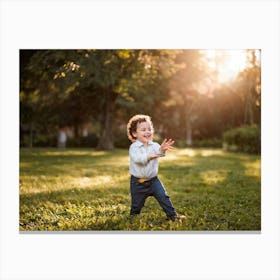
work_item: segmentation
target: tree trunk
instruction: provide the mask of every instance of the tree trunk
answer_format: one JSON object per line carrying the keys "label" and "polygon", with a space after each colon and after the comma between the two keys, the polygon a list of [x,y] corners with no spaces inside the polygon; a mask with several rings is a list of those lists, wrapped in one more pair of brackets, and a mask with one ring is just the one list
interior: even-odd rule
{"label": "tree trunk", "polygon": [[32,148],[33,146],[33,122],[31,121],[29,125],[29,147]]}
{"label": "tree trunk", "polygon": [[191,146],[192,144],[192,125],[191,120],[192,119],[188,118],[185,120],[187,121],[186,128],[186,142],[187,146]]}
{"label": "tree trunk", "polygon": [[74,124],[74,137],[76,140],[79,136],[79,124],[80,123],[76,122]]}
{"label": "tree trunk", "polygon": [[250,81],[249,83],[249,87],[245,102],[245,110],[244,123],[247,124],[251,125],[254,124],[254,114],[253,110],[255,105],[255,101],[253,96],[254,92],[253,93],[254,89],[253,82]]}
{"label": "tree trunk", "polygon": [[187,146],[191,146],[192,144],[192,121],[191,117],[192,105],[189,99],[188,101],[186,97],[184,104],[185,102],[185,111],[186,129],[186,144]]}
{"label": "tree trunk", "polygon": [[252,101],[252,94],[251,89],[248,93],[248,94],[245,106],[245,112],[244,123],[247,124],[252,125],[254,123],[253,108],[254,105]]}
{"label": "tree trunk", "polygon": [[114,139],[113,134],[114,124],[115,104],[115,103],[117,96],[118,95],[113,92],[105,92],[106,95],[104,107],[102,111],[104,115],[101,119],[105,120],[101,123],[101,136],[98,143],[97,148],[99,150],[113,150],[114,148]]}

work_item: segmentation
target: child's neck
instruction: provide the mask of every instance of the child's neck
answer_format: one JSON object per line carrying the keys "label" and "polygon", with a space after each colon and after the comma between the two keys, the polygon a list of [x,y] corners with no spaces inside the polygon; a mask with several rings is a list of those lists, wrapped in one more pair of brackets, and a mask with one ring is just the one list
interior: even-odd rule
{"label": "child's neck", "polygon": [[137,140],[145,146],[148,146],[148,142],[143,142],[139,140]]}

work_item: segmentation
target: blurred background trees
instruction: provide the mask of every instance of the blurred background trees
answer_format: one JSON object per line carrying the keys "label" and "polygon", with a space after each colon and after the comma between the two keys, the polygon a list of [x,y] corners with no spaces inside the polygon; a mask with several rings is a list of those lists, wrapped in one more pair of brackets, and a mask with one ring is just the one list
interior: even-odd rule
{"label": "blurred background trees", "polygon": [[21,147],[57,146],[60,133],[66,134],[66,147],[93,147],[99,149],[110,150],[116,147],[128,148],[129,142],[126,136],[126,123],[131,116],[138,113],[149,114],[153,120],[157,139],[168,137],[174,138],[179,146],[222,146],[223,134],[227,131],[244,126],[260,128],[261,92],[261,83],[260,50],[132,50],[20,50],[20,141]]}

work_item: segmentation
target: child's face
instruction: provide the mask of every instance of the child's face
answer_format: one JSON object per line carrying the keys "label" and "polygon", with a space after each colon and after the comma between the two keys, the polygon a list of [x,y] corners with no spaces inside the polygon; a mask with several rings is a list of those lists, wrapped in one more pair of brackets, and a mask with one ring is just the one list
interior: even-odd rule
{"label": "child's face", "polygon": [[142,123],[138,123],[136,132],[133,133],[133,136],[137,138],[136,139],[145,144],[149,143],[147,142],[151,140],[152,140],[152,136],[153,136],[151,127],[149,123],[147,122],[140,122]]}

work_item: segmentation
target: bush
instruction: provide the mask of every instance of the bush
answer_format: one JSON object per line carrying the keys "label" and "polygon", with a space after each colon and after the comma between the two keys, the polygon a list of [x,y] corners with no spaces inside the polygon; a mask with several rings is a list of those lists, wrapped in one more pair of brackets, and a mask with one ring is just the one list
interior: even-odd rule
{"label": "bush", "polygon": [[222,141],[221,139],[213,138],[209,138],[211,139],[206,139],[194,141],[193,146],[193,147],[197,147],[214,148],[221,148],[222,146]]}
{"label": "bush", "polygon": [[254,125],[250,126],[244,126],[227,131],[223,134],[223,148],[229,151],[243,152],[248,153],[260,154],[261,144],[260,130],[258,126]]}
{"label": "bush", "polygon": [[179,148],[186,148],[187,146],[185,138],[184,140],[182,139],[176,139],[175,142],[175,146]]}
{"label": "bush", "polygon": [[114,146],[117,148],[121,148],[128,149],[131,143],[126,134],[127,133],[116,133],[114,139]]}
{"label": "bush", "polygon": [[94,134],[90,134],[86,137],[81,136],[79,137],[67,138],[67,140],[66,147],[73,148],[84,147],[88,147],[88,148],[92,147],[96,147],[98,143],[98,137]]}
{"label": "bush", "polygon": [[53,135],[47,135],[39,133],[34,133],[33,138],[33,147],[56,147],[57,143],[57,137]]}
{"label": "bush", "polygon": [[28,135],[21,135],[20,138],[20,147],[29,147],[30,143],[30,136]]}

